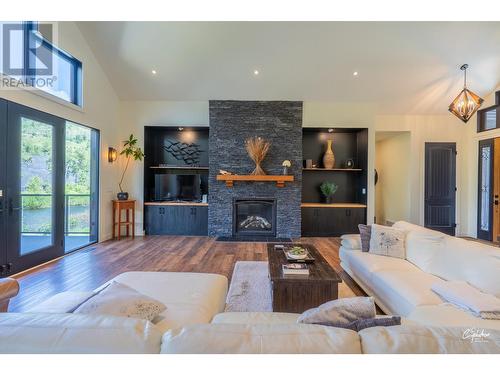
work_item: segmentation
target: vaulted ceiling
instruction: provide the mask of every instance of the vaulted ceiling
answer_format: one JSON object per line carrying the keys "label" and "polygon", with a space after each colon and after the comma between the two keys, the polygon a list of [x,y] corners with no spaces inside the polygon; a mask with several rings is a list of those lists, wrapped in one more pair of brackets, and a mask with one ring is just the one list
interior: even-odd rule
{"label": "vaulted ceiling", "polygon": [[120,98],[124,100],[207,100],[211,99],[324,101],[374,104],[380,113],[445,114],[448,105],[463,86],[463,76],[458,66],[469,63],[468,84],[470,89],[483,97],[491,93],[500,83],[500,22],[495,22],[78,22],[79,27],[106,73]]}

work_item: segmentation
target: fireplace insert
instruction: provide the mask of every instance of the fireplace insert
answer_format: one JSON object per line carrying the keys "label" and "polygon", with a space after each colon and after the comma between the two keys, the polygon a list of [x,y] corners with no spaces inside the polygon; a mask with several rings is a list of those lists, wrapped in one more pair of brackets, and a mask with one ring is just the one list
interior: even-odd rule
{"label": "fireplace insert", "polygon": [[276,236],[276,200],[271,198],[241,198],[233,200],[233,237],[247,237],[251,236],[274,237]]}

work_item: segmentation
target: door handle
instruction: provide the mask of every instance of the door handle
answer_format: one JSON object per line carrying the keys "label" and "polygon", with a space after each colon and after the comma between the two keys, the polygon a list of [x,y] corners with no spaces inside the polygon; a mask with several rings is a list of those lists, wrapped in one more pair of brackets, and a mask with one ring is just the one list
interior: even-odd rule
{"label": "door handle", "polygon": [[9,200],[9,213],[11,216],[14,211],[19,211],[20,209],[20,207],[14,207],[13,205],[13,201],[11,197]]}

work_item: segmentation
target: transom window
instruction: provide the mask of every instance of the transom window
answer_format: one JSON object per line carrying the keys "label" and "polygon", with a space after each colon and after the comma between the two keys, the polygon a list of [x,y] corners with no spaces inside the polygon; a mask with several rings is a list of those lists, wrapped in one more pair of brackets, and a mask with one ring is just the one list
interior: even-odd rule
{"label": "transom window", "polygon": [[1,70],[4,76],[9,76],[8,80],[2,79],[2,87],[12,86],[38,89],[75,105],[82,106],[82,62],[56,46],[53,42],[53,37],[55,33],[51,24],[43,24],[36,22],[1,22],[2,59]]}
{"label": "transom window", "polygon": [[477,116],[478,122],[477,127],[477,131],[481,132],[495,129],[500,128],[500,91],[497,91],[495,95],[495,105],[479,110],[478,109]]}

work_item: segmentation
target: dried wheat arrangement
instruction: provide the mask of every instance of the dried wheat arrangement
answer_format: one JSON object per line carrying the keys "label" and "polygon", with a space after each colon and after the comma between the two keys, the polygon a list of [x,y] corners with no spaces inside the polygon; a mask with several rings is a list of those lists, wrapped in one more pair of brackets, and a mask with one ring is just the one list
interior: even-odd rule
{"label": "dried wheat arrangement", "polygon": [[260,165],[266,156],[269,150],[271,143],[265,140],[260,137],[253,137],[246,140],[246,149],[251,159],[255,162],[256,166],[254,170],[251,174],[254,175],[265,175],[265,172]]}

